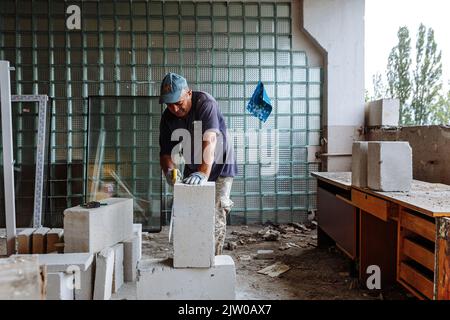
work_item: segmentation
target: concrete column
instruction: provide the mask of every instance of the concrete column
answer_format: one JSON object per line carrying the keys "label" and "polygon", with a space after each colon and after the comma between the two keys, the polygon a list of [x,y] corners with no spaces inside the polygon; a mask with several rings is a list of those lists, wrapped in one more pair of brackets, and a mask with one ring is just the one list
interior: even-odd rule
{"label": "concrete column", "polygon": [[329,155],[323,158],[324,169],[328,171],[350,171],[351,165],[352,142],[363,139],[363,133],[360,129],[364,123],[364,16],[365,0],[303,0],[303,9],[302,14],[303,30],[318,47],[324,56],[323,119],[324,139],[324,146],[323,151]]}

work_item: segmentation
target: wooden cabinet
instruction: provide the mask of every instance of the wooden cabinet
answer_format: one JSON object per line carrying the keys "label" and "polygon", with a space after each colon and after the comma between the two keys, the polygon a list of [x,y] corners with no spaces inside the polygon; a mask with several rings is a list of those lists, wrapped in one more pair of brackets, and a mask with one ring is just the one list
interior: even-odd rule
{"label": "wooden cabinet", "polygon": [[318,204],[317,219],[320,227],[329,237],[333,239],[338,247],[352,259],[355,259],[357,255],[357,228],[358,228],[355,208],[347,202],[333,193],[323,188],[319,187],[318,190]]}
{"label": "wooden cabinet", "polygon": [[435,245],[436,233],[435,218],[430,217],[415,211],[401,207],[399,215],[398,234],[398,250],[397,265],[398,263],[397,281],[399,282],[420,299],[434,299],[433,289],[435,265]]}

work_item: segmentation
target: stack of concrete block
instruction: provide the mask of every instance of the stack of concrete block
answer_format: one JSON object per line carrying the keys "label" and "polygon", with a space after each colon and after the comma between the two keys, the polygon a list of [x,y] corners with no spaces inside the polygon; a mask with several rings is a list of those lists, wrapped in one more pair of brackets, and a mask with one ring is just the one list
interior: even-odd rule
{"label": "stack of concrete block", "polygon": [[408,192],[411,188],[413,176],[412,169],[412,150],[408,142],[400,141],[380,141],[376,142],[369,142],[368,147],[368,187],[375,190],[387,192]]}
{"label": "stack of concrete block", "polygon": [[367,103],[368,113],[368,127],[379,126],[398,126],[399,120],[399,99],[381,99]]}
{"label": "stack of concrete block", "polygon": [[94,299],[109,299],[112,292],[117,292],[125,281],[136,281],[137,263],[141,257],[142,233],[142,225],[133,223],[133,199],[123,198],[109,198],[100,201],[107,204],[98,208],[87,209],[80,206],[64,210],[64,250],[66,254],[72,252],[87,252],[95,254],[96,265],[94,287]]}
{"label": "stack of concrete block", "polygon": [[[46,266],[47,272],[47,299],[56,300],[64,300],[68,299],[83,300],[91,300],[93,295],[94,265],[94,255],[90,253],[69,253],[65,254],[41,254],[35,255],[40,266]],[[29,257],[29,255],[17,255],[14,257]]]}
{"label": "stack of concrete block", "polygon": [[215,183],[209,182],[203,185],[185,185],[177,182],[174,187],[173,220],[173,237],[174,255],[173,259],[159,260],[141,260],[138,265],[137,299],[200,299],[227,300],[235,298],[235,287],[236,275],[234,262],[230,256],[214,256],[215,192]]}
{"label": "stack of concrete block", "polygon": [[111,247],[120,242],[133,237],[133,199],[123,198],[110,198],[102,200],[102,203],[106,203],[106,205],[89,209],[78,206],[64,210],[64,241],[65,245],[64,250],[65,253],[79,252],[87,252],[96,253],[108,247]]}
{"label": "stack of concrete block", "polygon": [[363,188],[367,187],[374,190],[388,192],[408,192],[411,188],[413,176],[412,169],[412,150],[408,142],[402,141],[371,141],[369,142],[354,142],[352,152],[352,185]]}
{"label": "stack of concrete block", "polygon": [[45,285],[42,279],[41,269],[40,269],[37,256],[33,255],[28,255],[24,256],[13,256],[4,259],[0,259],[0,300],[40,300],[45,298],[43,294]]}

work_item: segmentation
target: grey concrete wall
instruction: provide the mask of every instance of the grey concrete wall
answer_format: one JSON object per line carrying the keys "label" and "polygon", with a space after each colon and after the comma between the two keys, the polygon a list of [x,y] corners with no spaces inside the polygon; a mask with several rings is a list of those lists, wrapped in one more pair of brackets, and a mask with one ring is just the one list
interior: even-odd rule
{"label": "grey concrete wall", "polygon": [[416,126],[412,127],[406,127],[390,129],[377,128],[371,129],[367,132],[366,137],[368,141],[408,141],[412,147],[413,157],[413,178],[419,180],[435,183],[439,183],[450,184],[450,127],[438,126]]}
{"label": "grey concrete wall", "polygon": [[[323,150],[331,155],[323,162],[325,170],[332,171],[350,171],[352,142],[364,138],[360,133],[364,122],[364,22],[365,0],[302,0],[303,8],[301,15],[304,32],[317,46],[324,57],[323,125],[325,142]],[[333,154],[340,154],[334,157]]]}

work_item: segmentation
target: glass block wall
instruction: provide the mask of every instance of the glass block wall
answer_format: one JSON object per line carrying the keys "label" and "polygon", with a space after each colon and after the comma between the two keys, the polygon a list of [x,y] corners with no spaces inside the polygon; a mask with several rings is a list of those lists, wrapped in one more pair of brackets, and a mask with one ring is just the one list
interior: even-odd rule
{"label": "glass block wall", "polygon": [[[230,130],[260,132],[276,129],[278,140],[278,171],[271,175],[262,175],[262,163],[249,163],[254,152],[260,152],[258,144],[253,148],[249,136],[236,140],[238,144],[245,146],[244,152],[238,153],[239,169],[232,191],[232,199],[235,203],[230,219],[231,223],[276,222],[302,221],[307,211],[315,207],[315,185],[308,172],[318,169],[316,164],[307,164],[307,145],[319,144],[321,104],[321,69],[309,67],[306,53],[293,50],[292,27],[292,10],[290,2],[266,2],[116,1],[69,1],[81,8],[81,30],[67,30],[65,8],[70,4],[57,0],[1,0],[0,5],[0,59],[9,60],[16,69],[12,74],[12,93],[17,94],[48,94],[51,98],[50,181],[47,225],[61,225],[62,210],[84,200],[87,138],[87,109],[89,96],[151,96],[159,94],[159,84],[165,73],[171,71],[183,74],[194,89],[207,91],[217,98]],[[262,124],[245,110],[245,106],[259,80],[263,81],[274,108],[267,122]],[[163,210],[170,211],[170,189],[163,190]]]}

